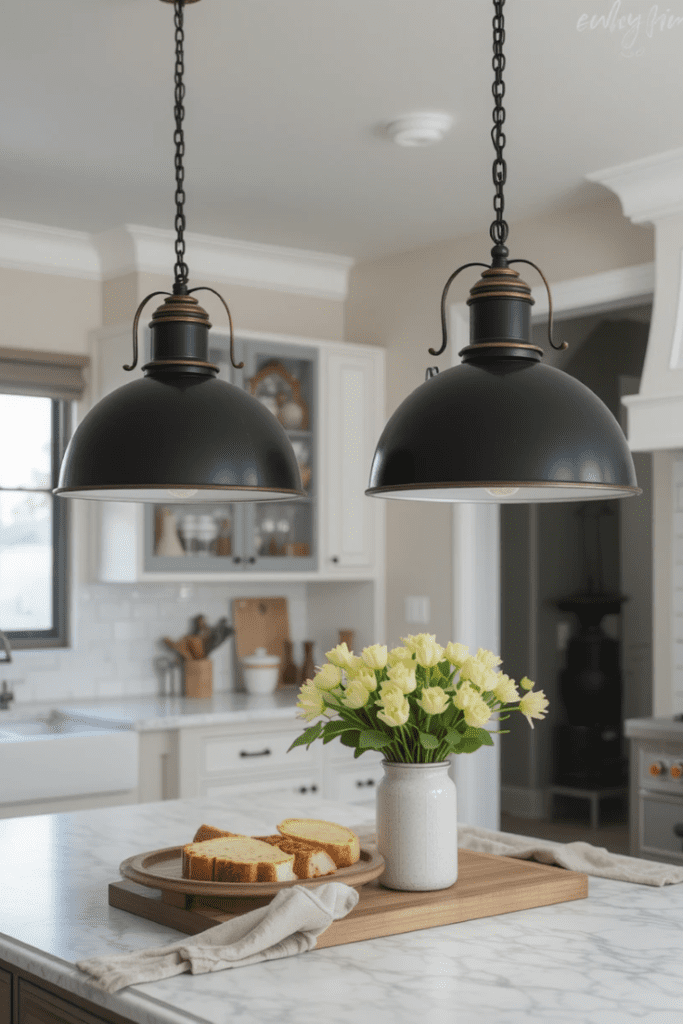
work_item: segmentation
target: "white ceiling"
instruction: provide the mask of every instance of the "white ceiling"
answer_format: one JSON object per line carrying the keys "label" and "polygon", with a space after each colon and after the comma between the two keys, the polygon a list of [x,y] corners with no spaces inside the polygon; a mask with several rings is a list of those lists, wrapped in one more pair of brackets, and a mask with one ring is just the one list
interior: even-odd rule
{"label": "white ceiling", "polygon": [[[186,7],[187,211],[188,231],[366,258],[480,230],[485,240],[491,218],[491,4],[485,0],[204,0]],[[158,0],[24,0],[4,4],[0,37],[0,217],[96,232],[127,222],[171,229],[174,215],[172,129],[173,7]],[[683,145],[683,0],[658,5],[644,0],[511,0],[506,5],[508,175],[506,214],[510,222],[593,199],[605,190],[583,180],[586,173]],[[377,127],[405,113],[422,109],[450,111],[457,122],[444,144],[426,149],[402,149],[385,139]],[[641,21],[634,45],[625,27],[576,31],[581,14],[609,16],[609,12]],[[679,25],[649,25],[653,12],[682,18]]]}

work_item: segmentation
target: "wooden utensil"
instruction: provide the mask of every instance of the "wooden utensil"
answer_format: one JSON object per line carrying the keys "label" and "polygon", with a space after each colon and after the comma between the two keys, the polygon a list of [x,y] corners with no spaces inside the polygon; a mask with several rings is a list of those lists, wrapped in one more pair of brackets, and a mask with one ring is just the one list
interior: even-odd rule
{"label": "wooden utensil", "polygon": [[199,660],[205,658],[205,653],[204,644],[201,637],[196,635],[189,635],[184,638],[191,653],[193,659]]}
{"label": "wooden utensil", "polygon": [[193,659],[193,656],[188,646],[186,637],[181,638],[179,641],[175,641],[165,636],[162,641],[171,649],[181,656],[185,661]]}

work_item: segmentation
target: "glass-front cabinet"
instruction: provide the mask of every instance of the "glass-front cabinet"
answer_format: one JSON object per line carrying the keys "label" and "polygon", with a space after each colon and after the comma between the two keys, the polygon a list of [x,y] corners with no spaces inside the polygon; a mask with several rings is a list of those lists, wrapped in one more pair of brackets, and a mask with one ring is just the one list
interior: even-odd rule
{"label": "glass-front cabinet", "polygon": [[235,573],[254,572],[312,572],[318,568],[318,503],[319,485],[315,468],[318,463],[318,350],[312,347],[269,343],[265,341],[236,340],[236,361],[245,363],[239,371],[230,365],[228,341],[213,331],[210,359],[220,365],[221,377],[250,392],[282,424],[290,439],[300,467],[306,497],[274,502],[250,502],[148,506],[145,510],[144,572]]}
{"label": "glass-front cabinet", "polygon": [[[290,438],[300,466],[305,497],[275,502],[217,502],[207,505],[174,504],[172,498],[155,506],[136,503],[96,502],[92,512],[97,524],[95,578],[101,582],[235,580],[253,577],[254,581],[374,579],[383,573],[384,502],[364,496],[373,453],[384,423],[384,351],[374,346],[245,332],[236,339],[236,362],[245,362],[241,371],[230,366],[228,332],[211,330],[211,359],[219,364],[222,378],[253,393],[269,415],[277,416]],[[93,401],[131,379],[119,367],[129,359],[130,326],[103,330],[93,346],[94,383]]]}

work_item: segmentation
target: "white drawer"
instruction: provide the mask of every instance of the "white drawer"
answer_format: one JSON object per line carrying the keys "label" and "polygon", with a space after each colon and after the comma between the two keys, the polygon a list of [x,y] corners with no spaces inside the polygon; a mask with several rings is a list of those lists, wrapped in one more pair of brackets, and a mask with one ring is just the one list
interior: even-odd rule
{"label": "white drawer", "polygon": [[202,739],[199,763],[200,773],[204,776],[213,776],[234,771],[268,770],[272,767],[292,768],[296,769],[302,766],[317,763],[318,756],[313,747],[309,750],[302,746],[287,753],[288,749],[302,730],[297,729],[290,732],[269,733],[265,732],[228,736],[218,734],[206,736]]}
{"label": "white drawer", "polygon": [[[383,776],[383,768],[381,764],[372,763],[360,765],[357,761],[357,767],[352,771],[342,771],[330,773],[328,783],[330,792],[329,798],[338,800],[348,803],[374,803],[377,788]],[[364,754],[360,761],[366,760]]]}
{"label": "white drawer", "polygon": [[683,837],[673,830],[683,831],[683,801],[654,794],[640,795],[639,805],[641,833],[640,838],[641,852],[651,855],[656,855],[669,862],[683,863]]}
{"label": "white drawer", "polygon": [[281,775],[268,779],[260,778],[253,780],[244,778],[241,783],[231,780],[204,780],[199,786],[199,795],[208,797],[217,798],[245,795],[252,793],[266,793],[272,796],[279,796],[288,797],[293,794],[299,797],[308,796],[319,799],[322,795],[322,787],[320,778],[315,772],[298,774],[287,779]]}
{"label": "white drawer", "polygon": [[338,739],[334,739],[330,744],[325,747],[326,757],[328,757],[341,766],[346,767],[372,764],[380,766],[384,756],[381,751],[370,750],[363,753],[359,759],[354,758],[354,749],[343,745]]}

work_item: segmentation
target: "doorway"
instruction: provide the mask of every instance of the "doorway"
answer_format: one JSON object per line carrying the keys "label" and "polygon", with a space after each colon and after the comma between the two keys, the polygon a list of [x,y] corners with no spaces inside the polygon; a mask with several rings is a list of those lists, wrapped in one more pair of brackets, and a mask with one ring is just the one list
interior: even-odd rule
{"label": "doorway", "polygon": [[[551,704],[546,720],[532,731],[521,716],[512,716],[506,724],[511,730],[501,745],[501,829],[565,841],[582,840],[628,854],[627,798],[616,793],[601,798],[599,827],[591,827],[590,799],[551,791],[554,785],[573,773],[579,789],[619,790],[618,778],[626,778],[626,754],[622,726],[624,719],[651,715],[652,689],[652,548],[651,455],[638,452],[634,457],[641,496],[623,501],[500,506],[501,653],[504,671],[518,679],[527,674],[546,694]],[[591,387],[626,428],[621,397],[638,392],[647,343],[652,305],[646,303],[613,312],[578,316],[563,321],[555,334],[570,345],[566,351],[556,352],[547,346],[545,323],[533,326],[533,342],[545,348],[545,360]],[[600,751],[581,752],[574,732],[566,756],[568,713],[562,694],[568,695],[567,650],[576,651],[575,639],[581,631],[578,616],[565,605],[574,594],[615,595],[626,599],[609,605],[599,628],[604,637],[597,645],[617,663],[619,707],[615,703],[616,733]],[[586,736],[590,737],[591,708],[586,708]]]}

